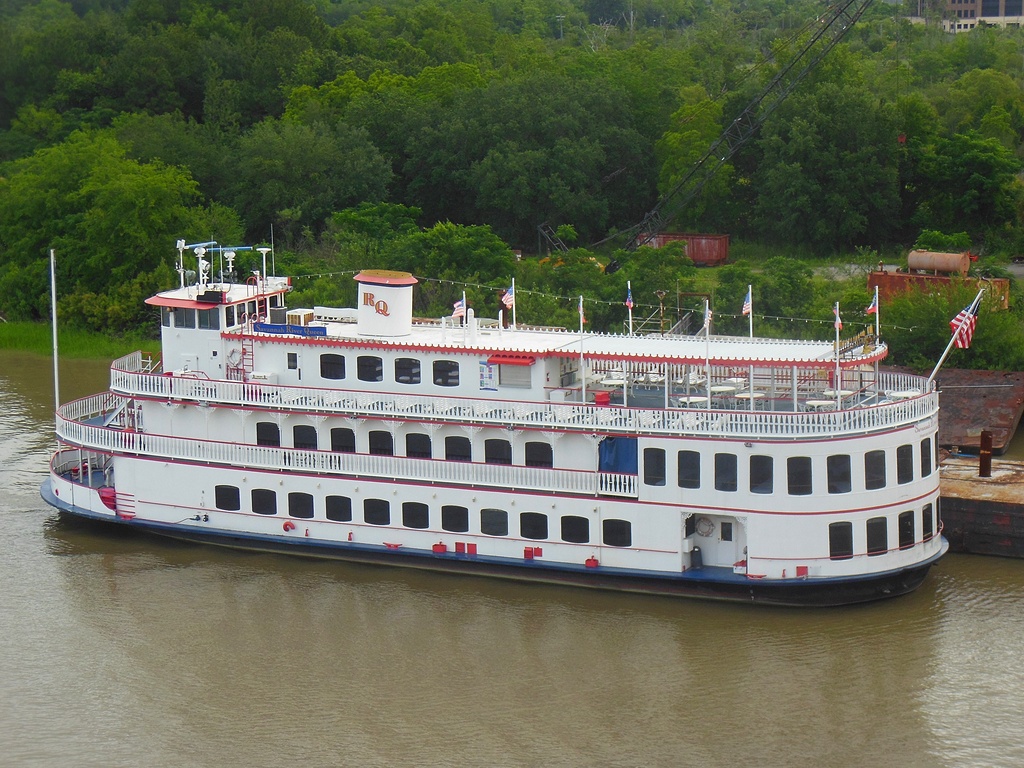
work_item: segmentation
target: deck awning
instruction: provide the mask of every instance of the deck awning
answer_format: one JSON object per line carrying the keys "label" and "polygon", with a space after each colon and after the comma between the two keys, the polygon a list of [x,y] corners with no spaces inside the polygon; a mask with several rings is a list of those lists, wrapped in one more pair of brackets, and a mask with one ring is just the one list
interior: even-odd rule
{"label": "deck awning", "polygon": [[514,365],[523,366],[532,366],[536,361],[536,356],[523,354],[506,353],[504,354],[497,354],[491,355],[488,359],[488,364]]}

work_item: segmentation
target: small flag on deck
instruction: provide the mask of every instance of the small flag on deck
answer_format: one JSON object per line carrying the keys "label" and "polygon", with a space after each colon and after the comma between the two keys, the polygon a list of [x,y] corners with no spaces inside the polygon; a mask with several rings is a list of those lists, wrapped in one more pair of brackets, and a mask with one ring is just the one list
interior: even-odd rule
{"label": "small flag on deck", "polygon": [[871,304],[865,309],[865,313],[869,315],[873,314],[877,314],[878,308],[878,299],[877,294],[873,298]]}
{"label": "small flag on deck", "polygon": [[745,297],[742,307],[742,315],[750,315],[752,311],[752,297],[750,288],[748,288],[748,291]]}
{"label": "small flag on deck", "polygon": [[579,297],[578,310],[581,324],[585,324],[586,320],[584,312],[583,297],[581,296]]}
{"label": "small flag on deck", "polygon": [[969,306],[962,309],[950,323],[951,330],[955,339],[954,345],[958,348],[963,349],[969,348],[971,343],[976,324],[977,314],[977,310]]}
{"label": "small flag on deck", "polygon": [[632,297],[631,288],[627,290],[627,295],[625,305],[630,311],[634,307],[634,303]]}
{"label": "small flag on deck", "polygon": [[510,309],[514,306],[515,302],[514,295],[514,287],[509,287],[504,293],[501,298],[501,302],[503,303],[505,307]]}
{"label": "small flag on deck", "polygon": [[453,308],[452,317],[464,317],[466,313],[465,299],[461,299],[454,303]]}
{"label": "small flag on deck", "polygon": [[837,331],[842,330],[843,324],[840,315],[839,307],[839,303],[837,302],[834,308],[834,313],[835,317],[834,326]]}

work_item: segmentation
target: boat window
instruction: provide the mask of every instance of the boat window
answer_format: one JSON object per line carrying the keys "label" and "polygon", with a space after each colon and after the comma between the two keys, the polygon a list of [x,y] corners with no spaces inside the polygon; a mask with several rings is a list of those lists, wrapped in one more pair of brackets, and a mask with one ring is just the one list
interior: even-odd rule
{"label": "boat window", "polygon": [[732,522],[726,522],[724,521],[720,523],[720,541],[733,541],[733,526]]}
{"label": "boat window", "polygon": [[852,489],[852,480],[851,457],[847,455],[833,455],[826,458],[828,494],[850,493]]}
{"label": "boat window", "polygon": [[523,537],[534,540],[542,540],[548,538],[548,519],[546,514],[534,512],[525,512],[520,515],[520,532]]}
{"label": "boat window", "polygon": [[933,509],[933,504],[925,504],[922,510],[922,537],[924,541],[928,541],[934,536]]}
{"label": "boat window", "polygon": [[280,437],[280,430],[278,424],[273,422],[258,422],[256,425],[256,437],[257,445],[264,446],[280,446],[281,442]]}
{"label": "boat window", "polygon": [[289,352],[287,355],[287,368],[290,370],[296,370],[298,367],[298,357],[297,353]]}
{"label": "boat window", "polygon": [[375,356],[359,356],[357,359],[357,375],[359,380],[369,382],[383,381],[383,367],[382,358]]}
{"label": "boat window", "polygon": [[176,308],[174,312],[174,325],[178,328],[195,328],[195,309]]}
{"label": "boat window", "polygon": [[364,499],[364,522],[374,525],[390,525],[390,504],[388,500],[372,499]]}
{"label": "boat window", "polygon": [[322,378],[332,380],[340,380],[345,378],[345,356],[332,353],[325,353],[320,355],[320,374]]}
{"label": "boat window", "polygon": [[902,445],[897,448],[896,456],[897,460],[897,484],[905,484],[913,481],[913,445]]}
{"label": "boat window", "polygon": [[926,438],[921,441],[920,448],[920,468],[922,477],[928,477],[933,471],[932,458],[931,438]]}
{"label": "boat window", "polygon": [[617,519],[605,519],[603,522],[603,544],[607,546],[623,547],[627,547],[631,546],[631,524],[629,521]]}
{"label": "boat window", "polygon": [[198,327],[202,329],[218,330],[220,326],[219,321],[219,308],[214,309],[204,310],[198,310]]}
{"label": "boat window", "polygon": [[250,301],[247,305],[247,310],[250,320],[257,320],[257,301]]}
{"label": "boat window", "polygon": [[898,531],[899,547],[901,550],[913,547],[915,543],[915,515],[913,510],[909,510],[898,514]]}
{"label": "boat window", "polygon": [[470,439],[468,437],[456,436],[449,436],[445,438],[445,460],[452,461],[468,462],[472,460]]}
{"label": "boat window", "polygon": [[161,307],[161,323],[163,327],[171,327],[172,321],[173,309],[166,307]]}
{"label": "boat window", "polygon": [[421,381],[420,364],[420,360],[415,358],[402,357],[395,359],[395,381],[402,384],[419,384]]}
{"label": "boat window", "polygon": [[485,508],[480,511],[480,522],[481,533],[494,536],[508,536],[508,513],[504,510],[489,508]]}
{"label": "boat window", "polygon": [[773,456],[765,455],[751,455],[749,465],[749,485],[751,493],[762,494],[773,494],[774,468]]}
{"label": "boat window", "polygon": [[404,502],[402,506],[402,518],[404,527],[419,529],[426,529],[429,525],[429,509],[427,504],[419,502]]}
{"label": "boat window", "polygon": [[288,513],[290,517],[311,519],[314,515],[313,498],[311,494],[300,492],[292,492],[288,494]]}
{"label": "boat window", "polygon": [[293,428],[293,445],[296,449],[311,450],[316,450],[318,446],[317,432],[315,427],[308,425],[295,425]]}
{"label": "boat window", "polygon": [[867,553],[870,557],[884,554],[888,551],[887,534],[887,521],[885,517],[868,518],[866,525],[867,543]]}
{"label": "boat window", "polygon": [[529,388],[532,383],[531,376],[532,366],[520,365],[498,364],[498,380],[500,386],[509,387]]}
{"label": "boat window", "polygon": [[694,535],[696,531],[696,515],[691,514],[686,517],[684,524],[684,536],[689,537]]}
{"label": "boat window", "polygon": [[240,510],[240,493],[238,487],[226,485],[217,485],[215,488],[215,506],[219,509],[229,511],[235,511]]}
{"label": "boat window", "polygon": [[810,457],[791,457],[787,459],[788,481],[788,493],[791,495],[808,495],[812,493],[812,467]]}
{"label": "boat window", "polygon": [[700,453],[696,451],[683,450],[678,452],[677,460],[678,482],[678,486],[684,488],[696,489],[700,488]]}
{"label": "boat window", "polygon": [[656,448],[644,448],[644,484],[654,486],[664,486],[666,475],[665,466],[666,462],[664,449]]}
{"label": "boat window", "polygon": [[368,452],[373,455],[393,455],[394,451],[393,440],[393,436],[389,431],[375,430],[369,432],[368,440],[369,438]]}
{"label": "boat window", "polygon": [[636,475],[638,471],[638,455],[637,438],[619,437],[604,437],[598,445],[598,472],[610,472]]}
{"label": "boat window", "polygon": [[553,467],[553,452],[550,443],[532,441],[525,444],[525,465],[529,467],[542,467],[549,468]]}
{"label": "boat window", "polygon": [[429,435],[421,433],[410,433],[406,435],[406,456],[414,458],[423,458],[430,459],[432,455],[431,439]]}
{"label": "boat window", "polygon": [[236,324],[235,317],[235,306],[228,306],[224,308],[225,314],[225,327],[231,327]]}
{"label": "boat window", "polygon": [[851,559],[853,555],[853,547],[852,522],[838,522],[829,524],[829,538],[830,560],[840,560]]}
{"label": "boat window", "polygon": [[508,440],[498,439],[487,439],[485,442],[485,463],[492,464],[512,465],[512,451],[511,444]]}
{"label": "boat window", "polygon": [[441,510],[441,526],[443,530],[451,532],[463,533],[469,531],[469,511],[466,507],[454,505],[444,505]]}
{"label": "boat window", "polygon": [[276,492],[272,490],[260,489],[252,489],[251,496],[252,511],[257,514],[266,515],[273,515],[277,514]]}
{"label": "boat window", "polygon": [[886,459],[885,452],[881,450],[874,450],[865,453],[865,488],[868,490],[874,490],[884,488],[886,484]]}
{"label": "boat window", "polygon": [[589,519],[581,516],[561,516],[561,539],[566,542],[577,543],[588,543],[590,539],[589,524]]}
{"label": "boat window", "polygon": [[455,361],[441,360],[433,361],[433,380],[435,385],[446,387],[454,387],[459,385],[459,363]]}
{"label": "boat window", "polygon": [[355,452],[355,437],[353,429],[337,427],[331,429],[331,450],[335,452]]}
{"label": "boat window", "polygon": [[716,453],[714,459],[715,481],[715,489],[720,491],[735,492],[737,489],[737,458],[735,454],[720,453]]}
{"label": "boat window", "polygon": [[352,503],[349,497],[333,495],[328,495],[325,500],[326,514],[327,519],[340,522],[348,522],[352,520]]}

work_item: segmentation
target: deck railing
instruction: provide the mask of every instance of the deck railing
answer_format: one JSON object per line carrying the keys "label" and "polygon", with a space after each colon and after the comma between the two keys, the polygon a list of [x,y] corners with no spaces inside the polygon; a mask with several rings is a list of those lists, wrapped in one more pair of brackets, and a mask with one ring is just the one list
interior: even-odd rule
{"label": "deck railing", "polygon": [[[268,408],[284,411],[376,418],[421,419],[435,422],[486,425],[496,423],[513,427],[657,436],[672,435],[710,436],[749,439],[808,439],[868,433],[911,425],[938,412],[938,396],[924,378],[907,374],[880,373],[871,393],[860,393],[845,400],[843,409],[808,412],[773,410],[646,408],[597,406],[590,404],[425,396],[228,381],[177,375],[159,375],[143,372],[144,362],[138,352],[114,362],[111,371],[111,389],[118,394],[172,401],[195,401],[239,407]],[[900,392],[902,399],[889,402],[885,392]]]}

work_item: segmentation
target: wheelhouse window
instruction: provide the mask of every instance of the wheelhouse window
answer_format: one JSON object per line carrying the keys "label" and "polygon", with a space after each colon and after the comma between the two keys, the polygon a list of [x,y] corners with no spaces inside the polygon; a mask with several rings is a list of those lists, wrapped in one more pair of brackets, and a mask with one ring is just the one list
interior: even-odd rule
{"label": "wheelhouse window", "polygon": [[164,327],[171,327],[172,323],[172,318],[174,313],[172,309],[167,307],[161,307],[161,325]]}
{"label": "wheelhouse window", "polygon": [[378,382],[383,380],[383,367],[382,358],[375,356],[359,356],[357,359],[357,376],[359,380],[369,382]]}
{"label": "wheelhouse window", "polygon": [[368,449],[370,454],[375,455],[385,455],[389,456],[394,454],[393,436],[390,432],[381,430],[374,430],[369,432],[368,439]]}
{"label": "wheelhouse window", "polygon": [[853,555],[853,545],[852,522],[838,522],[829,524],[829,538],[830,560],[840,560],[851,559]]}
{"label": "wheelhouse window", "polygon": [[395,382],[402,384],[419,384],[421,381],[420,360],[416,358],[400,357],[395,360]]}
{"label": "wheelhouse window", "polygon": [[508,440],[500,439],[487,439],[485,442],[485,463],[492,464],[512,465],[512,451],[511,444]]}
{"label": "wheelhouse window", "polygon": [[923,541],[929,541],[934,535],[934,524],[933,505],[930,503],[923,506],[921,515],[922,527],[922,535]]}
{"label": "wheelhouse window", "polygon": [[451,532],[462,533],[469,531],[469,509],[463,506],[453,505],[443,505],[441,511],[441,526],[443,530]]}
{"label": "wheelhouse window", "polygon": [[235,315],[235,306],[227,306],[224,308],[225,316],[225,326],[229,328],[234,326],[236,324]]}
{"label": "wheelhouse window", "polygon": [[716,453],[714,458],[715,480],[715,489],[720,491],[735,492],[738,486],[737,479],[737,456],[734,454],[722,453]]}
{"label": "wheelhouse window", "polygon": [[240,510],[240,493],[238,487],[226,485],[217,485],[215,488],[215,507],[221,510],[232,511]]}
{"label": "wheelhouse window", "polygon": [[429,435],[421,433],[410,433],[406,435],[406,456],[413,458],[424,458],[428,459],[432,457],[432,452],[431,439]]}
{"label": "wheelhouse window", "polygon": [[331,450],[335,452],[341,452],[354,453],[356,449],[355,442],[355,435],[353,429],[339,427],[337,428],[332,428],[330,433],[331,437]]}
{"label": "wheelhouse window", "polygon": [[913,547],[915,543],[915,514],[913,510],[909,510],[900,513],[898,516],[898,533],[899,549],[903,550]]}
{"label": "wheelhouse window", "polygon": [[508,536],[508,514],[505,510],[490,508],[485,508],[480,510],[480,526],[482,534],[494,536]]}
{"label": "wheelhouse window", "polygon": [[631,525],[630,521],[615,519],[605,519],[602,524],[603,532],[603,536],[602,540],[604,545],[618,547],[631,547]]}
{"label": "wheelhouse window", "polygon": [[252,511],[257,514],[266,515],[277,515],[277,509],[276,492],[272,490],[262,489],[252,489],[251,496]]}
{"label": "wheelhouse window", "polygon": [[875,556],[884,554],[888,551],[887,530],[887,521],[885,517],[876,517],[868,519],[866,526],[867,550],[868,556]]}
{"label": "wheelhouse window", "polygon": [[812,465],[810,457],[790,457],[787,459],[788,489],[789,495],[810,495],[812,491]]}
{"label": "wheelhouse window", "polygon": [[291,517],[308,519],[314,517],[314,503],[312,494],[300,492],[292,492],[288,494],[288,513]]}
{"label": "wheelhouse window", "polygon": [[545,514],[534,512],[525,512],[520,515],[520,532],[523,537],[534,540],[542,540],[548,538],[548,519]]}
{"label": "wheelhouse window", "polygon": [[528,388],[531,386],[531,375],[532,367],[527,365],[498,364],[498,381],[499,385],[505,387]]}
{"label": "wheelhouse window", "polygon": [[850,493],[852,489],[852,480],[851,459],[850,455],[833,455],[826,458],[828,494]]}
{"label": "wheelhouse window", "polygon": [[219,308],[204,310],[198,310],[198,327],[201,329],[218,330],[220,327],[220,321]]}
{"label": "wheelhouse window", "polygon": [[190,329],[195,327],[195,309],[179,308],[174,309],[174,326],[177,328],[183,328]]}
{"label": "wheelhouse window", "polygon": [[419,502],[404,502],[402,506],[402,514],[403,526],[408,528],[423,529],[429,527],[429,509],[427,504]]}
{"label": "wheelhouse window", "polygon": [[920,444],[920,469],[922,478],[930,475],[933,469],[932,458],[931,438],[924,438]]}
{"label": "wheelhouse window", "polygon": [[664,486],[666,478],[666,463],[665,450],[658,448],[645,448],[643,453],[644,457],[644,484],[652,486]]}
{"label": "wheelhouse window", "polygon": [[686,450],[682,450],[678,452],[677,458],[678,486],[682,488],[696,489],[700,489],[700,453],[696,451]]}
{"label": "wheelhouse window", "polygon": [[315,450],[318,448],[318,441],[316,428],[310,425],[295,425],[293,428],[293,445],[296,449]]}
{"label": "wheelhouse window", "polygon": [[322,378],[330,380],[340,380],[345,378],[345,356],[333,353],[325,353],[320,355],[320,374]]}
{"label": "wheelhouse window", "polygon": [[363,512],[364,522],[369,524],[383,526],[390,525],[390,504],[388,500],[374,499],[364,499]]}
{"label": "wheelhouse window", "polygon": [[774,465],[773,457],[766,455],[751,455],[749,465],[749,475],[750,492],[757,494],[773,494]]}
{"label": "wheelhouse window", "polygon": [[472,458],[470,438],[461,436],[449,436],[445,438],[445,459],[448,461],[471,462]]}
{"label": "wheelhouse window", "polygon": [[258,446],[280,446],[281,442],[280,437],[280,429],[277,423],[271,422],[258,422],[256,425],[256,441]]}
{"label": "wheelhouse window", "polygon": [[447,387],[455,387],[459,385],[459,363],[455,361],[443,360],[438,360],[433,362],[433,383],[438,386]]}
{"label": "wheelhouse window", "polygon": [[896,456],[897,460],[897,484],[905,484],[913,481],[913,445],[902,445],[897,448]]}
{"label": "wheelhouse window", "polygon": [[588,518],[580,516],[562,516],[560,521],[561,525],[561,539],[566,542],[575,543],[588,543],[590,539],[590,522]]}
{"label": "wheelhouse window", "polygon": [[553,467],[553,452],[550,443],[532,441],[525,444],[525,464],[529,467],[542,467],[549,468]]}
{"label": "wheelhouse window", "polygon": [[352,503],[349,497],[334,495],[328,495],[325,500],[325,512],[328,520],[340,522],[348,522],[352,521]]}
{"label": "wheelhouse window", "polygon": [[865,455],[865,488],[869,490],[883,489],[886,485],[886,456],[884,451],[880,450],[868,451]]}

